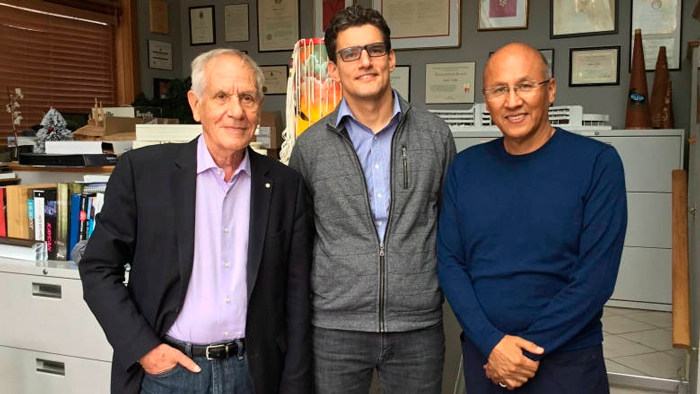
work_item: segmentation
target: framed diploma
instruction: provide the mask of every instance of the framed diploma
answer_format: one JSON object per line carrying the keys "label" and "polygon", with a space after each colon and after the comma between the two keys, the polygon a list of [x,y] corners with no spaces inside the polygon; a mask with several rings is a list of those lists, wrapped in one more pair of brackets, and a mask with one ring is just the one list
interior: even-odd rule
{"label": "framed diploma", "polygon": [[379,10],[391,28],[391,40],[393,49],[429,48],[447,47],[460,47],[460,0],[434,0],[426,1],[404,0],[373,0],[372,8]]}
{"label": "framed diploma", "polygon": [[611,46],[607,47],[585,48],[574,48],[570,49],[570,61],[569,86],[592,86],[619,85],[619,70],[620,46]]}
{"label": "framed diploma", "polygon": [[189,7],[190,45],[200,45],[215,44],[215,29],[214,6],[205,6],[203,7]]}
{"label": "framed diploma", "polygon": [[462,62],[460,63],[448,63],[426,64],[426,104],[474,103],[474,88],[475,62]]}
{"label": "framed diploma", "polygon": [[498,30],[521,29],[527,29],[528,25],[529,5],[529,0],[479,0],[478,25],[478,30]]}
{"label": "framed diploma", "polygon": [[[660,46],[666,46],[668,70],[679,70],[681,54],[681,0],[632,0],[632,12],[631,33],[636,29],[642,29],[642,41],[644,53],[646,70],[654,70]],[[634,34],[631,34],[630,59],[630,69],[634,42]]]}
{"label": "framed diploma", "polygon": [[314,37],[318,37],[323,38],[325,31],[329,25],[332,18],[340,11],[355,4],[353,0],[313,0],[314,22]]}
{"label": "framed diploma", "polygon": [[169,25],[168,4],[166,0],[149,0],[149,28],[151,33],[169,34]]}
{"label": "framed diploma", "polygon": [[395,66],[394,71],[391,73],[390,78],[391,87],[397,91],[401,97],[403,97],[406,101],[410,101],[410,66]]}
{"label": "framed diploma", "polygon": [[225,6],[224,10],[225,16],[225,42],[232,42],[249,41],[248,7],[248,4],[233,4]]}
{"label": "framed diploma", "polygon": [[557,38],[583,36],[589,35],[612,34],[617,33],[618,29],[618,0],[598,0],[594,1],[572,0],[551,0],[550,9],[550,38]]}
{"label": "framed diploma", "polygon": [[286,94],[287,90],[288,69],[286,65],[278,65],[274,66],[260,66],[265,78],[263,86],[263,94],[267,95]]}
{"label": "framed diploma", "polygon": [[171,43],[153,40],[148,40],[148,50],[149,68],[154,69],[172,70],[173,66],[172,45]]}
{"label": "framed diploma", "polygon": [[260,52],[271,51],[283,51],[292,50],[295,44],[299,39],[299,7],[298,0],[257,0],[258,22],[258,46]]}

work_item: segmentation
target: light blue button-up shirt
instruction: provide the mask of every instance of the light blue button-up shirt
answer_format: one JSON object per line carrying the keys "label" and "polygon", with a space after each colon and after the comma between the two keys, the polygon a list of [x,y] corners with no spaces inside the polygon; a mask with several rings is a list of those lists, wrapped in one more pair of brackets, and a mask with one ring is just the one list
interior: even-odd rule
{"label": "light blue button-up shirt", "polygon": [[391,198],[391,148],[392,138],[397,127],[401,114],[398,96],[394,91],[393,114],[389,123],[376,134],[369,128],[362,124],[355,118],[344,99],[340,103],[336,126],[337,128],[343,122],[356,152],[362,167],[368,190],[371,209],[380,240],[382,244],[386,230]]}

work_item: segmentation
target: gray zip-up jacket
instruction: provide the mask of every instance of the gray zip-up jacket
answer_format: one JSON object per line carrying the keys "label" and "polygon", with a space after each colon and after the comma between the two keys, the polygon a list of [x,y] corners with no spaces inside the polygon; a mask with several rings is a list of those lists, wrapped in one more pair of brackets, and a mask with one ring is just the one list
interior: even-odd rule
{"label": "gray zip-up jacket", "polygon": [[338,109],[309,128],[297,139],[289,164],[302,174],[311,192],[314,207],[316,232],[312,270],[312,324],[322,328],[376,332],[397,332],[424,328],[440,323],[442,316],[442,296],[436,275],[436,238],[438,214],[445,174],[456,150],[452,135],[447,125],[437,116],[423,109],[413,106],[399,97],[402,114],[392,140],[390,209],[384,244],[380,243],[371,210],[367,187],[361,165],[347,132],[343,126],[335,127]]}

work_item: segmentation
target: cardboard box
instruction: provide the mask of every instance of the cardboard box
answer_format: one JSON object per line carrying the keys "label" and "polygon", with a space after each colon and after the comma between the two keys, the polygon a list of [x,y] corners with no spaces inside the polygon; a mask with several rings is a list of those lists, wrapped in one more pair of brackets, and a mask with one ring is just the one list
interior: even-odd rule
{"label": "cardboard box", "polygon": [[284,127],[282,120],[281,113],[278,111],[272,111],[268,112],[264,112],[261,114],[259,130],[254,140],[261,143],[263,148],[270,149],[276,149],[281,147],[282,141],[281,134]]}

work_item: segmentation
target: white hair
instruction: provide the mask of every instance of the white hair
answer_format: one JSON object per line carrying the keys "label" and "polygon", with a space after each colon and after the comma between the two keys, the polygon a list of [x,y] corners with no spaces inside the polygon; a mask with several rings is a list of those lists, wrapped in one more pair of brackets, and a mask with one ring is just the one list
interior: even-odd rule
{"label": "white hair", "polygon": [[255,76],[258,101],[263,98],[264,75],[262,71],[255,61],[243,52],[236,49],[228,48],[218,48],[202,53],[195,58],[191,64],[191,73],[192,85],[191,89],[199,99],[204,93],[206,86],[205,69],[209,61],[220,56],[233,56],[238,58],[253,71]]}

